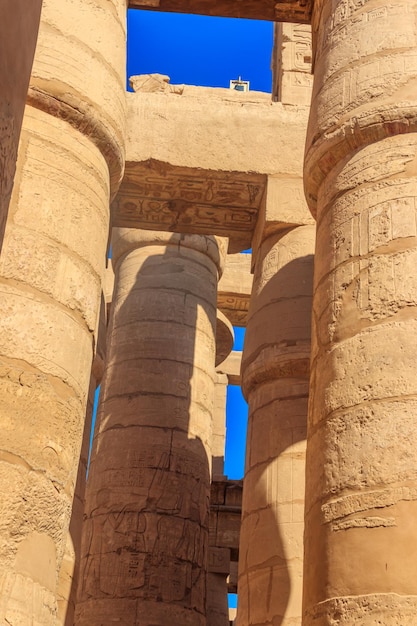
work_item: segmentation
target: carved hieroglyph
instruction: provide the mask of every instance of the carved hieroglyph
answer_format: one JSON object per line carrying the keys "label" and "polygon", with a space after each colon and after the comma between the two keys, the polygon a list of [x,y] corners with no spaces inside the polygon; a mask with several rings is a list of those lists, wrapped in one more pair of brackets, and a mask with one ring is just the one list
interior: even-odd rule
{"label": "carved hieroglyph", "polygon": [[417,222],[417,1],[345,0],[317,2],[313,25],[315,36],[315,79],[305,168],[307,197],[313,211],[317,212],[317,241],[313,322],[311,397],[309,420],[306,498],[304,625],[395,626],[415,623],[417,611],[417,451],[415,443],[417,399],[416,355],[417,351]]}
{"label": "carved hieroglyph", "polygon": [[102,388],[96,433],[87,489],[82,551],[81,586],[76,621],[77,626],[100,626],[118,621],[130,626],[141,624],[199,626],[205,624],[207,562],[215,347],[216,295],[219,270],[225,255],[226,242],[214,238],[124,229],[116,229],[113,240],[113,261],[115,269],[115,288],[109,332],[109,353]]}
{"label": "carved hieroglyph", "polygon": [[[128,105],[127,162],[123,181],[112,207],[114,226],[225,236],[229,237],[229,252],[238,252],[250,247],[258,216],[264,205],[267,180],[271,175],[283,182],[283,191],[297,179],[301,180],[303,152],[308,113],[308,107],[271,102],[269,94],[256,92],[240,93],[232,90],[185,86],[182,95],[160,92],[127,94]],[[298,191],[293,188],[287,195],[302,192],[302,184]],[[282,221],[289,222],[286,213]]]}
{"label": "carved hieroglyph", "polygon": [[276,23],[274,27],[274,45],[272,61],[273,76],[272,95],[274,100],[288,104],[301,104],[310,105],[313,77],[311,71],[312,65],[311,25]]}
{"label": "carved hieroglyph", "polygon": [[251,272],[251,254],[228,254],[226,261],[225,269],[219,283],[218,298],[218,307],[234,325],[239,327],[246,326],[249,303],[253,279]]}
{"label": "carved hieroglyph", "polygon": [[307,415],[310,344],[310,328],[315,230],[315,225],[305,225],[267,238],[256,253],[255,275],[242,362],[242,389],[249,406],[245,475],[243,491],[241,536],[240,541],[237,625],[244,626],[251,624],[294,626],[301,624],[303,549],[305,448]]}
{"label": "carved hieroglyph", "polygon": [[101,0],[77,3],[66,0],[45,0],[31,81],[29,100],[23,123],[15,181],[0,264],[0,499],[0,624],[57,626],[56,585],[65,548],[81,442],[94,344],[97,338],[97,323],[109,221],[110,179],[114,188],[121,175],[125,114],[123,81],[126,7],[124,0],[109,0],[103,12]]}
{"label": "carved hieroglyph", "polygon": [[123,182],[118,195],[113,205],[114,222],[117,226],[154,229],[164,229],[168,231],[203,234],[213,232],[217,235],[228,237],[231,235],[236,242],[233,248],[238,250],[250,247],[251,234],[254,229],[258,212],[262,202],[267,177],[260,174],[231,172],[207,171],[184,167],[175,167],[151,160],[139,164],[134,162],[126,163]]}

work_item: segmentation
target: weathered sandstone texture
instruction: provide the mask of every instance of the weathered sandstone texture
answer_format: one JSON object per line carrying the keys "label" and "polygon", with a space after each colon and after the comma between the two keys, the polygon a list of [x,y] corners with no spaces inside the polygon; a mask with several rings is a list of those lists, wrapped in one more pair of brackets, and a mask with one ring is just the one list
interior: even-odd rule
{"label": "weathered sandstone texture", "polygon": [[272,56],[272,96],[273,100],[287,104],[301,105],[300,104],[310,105],[313,80],[311,69],[312,53],[311,26],[302,24],[275,23],[274,28],[274,46]]}
{"label": "weathered sandstone texture", "polygon": [[80,455],[79,460],[71,513],[64,554],[59,574],[57,588],[58,616],[58,624],[65,626],[73,626],[79,581],[79,574],[81,550],[81,540],[85,500],[85,494],[88,462],[90,451],[90,442],[96,391],[102,380],[106,355],[106,304],[104,296],[102,296],[99,321],[97,344],[91,373]]}
{"label": "weathered sandstone texture", "polygon": [[240,541],[237,624],[241,626],[256,625],[271,625],[296,626],[301,624],[304,508],[305,439],[306,435],[310,346],[310,328],[315,230],[314,225],[306,225],[267,237],[256,254],[255,274],[242,362],[242,389],[249,405],[249,413],[242,509],[242,524]]}
{"label": "weathered sandstone texture", "polygon": [[252,289],[253,277],[251,273],[251,254],[228,254],[226,260],[224,271],[219,283],[218,294],[218,306],[225,316],[231,321],[233,325],[239,327],[246,326],[251,291]]}
{"label": "weathered sandstone texture", "polygon": [[213,479],[222,479],[224,475],[225,440],[226,436],[226,407],[228,379],[226,374],[216,372],[215,378],[214,397],[213,422],[211,452],[212,450],[212,475]]}
{"label": "weathered sandstone texture", "polygon": [[342,0],[334,1],[316,1],[312,24],[315,36],[315,78],[305,166],[305,186],[311,208],[317,215],[317,237],[313,323],[311,397],[309,416],[306,497],[304,626],[363,626],[416,624],[417,607],[417,449],[415,445],[417,397],[416,357],[417,351],[416,207],[417,179],[417,0]]}
{"label": "weathered sandstone texture", "polygon": [[2,246],[7,215],[14,179],[19,139],[30,76],[35,50],[38,32],[42,0],[32,0],[28,4],[27,0],[3,0],[1,8],[0,33],[0,92],[1,96],[0,107],[0,251]]}
{"label": "weathered sandstone texture", "polygon": [[112,206],[114,226],[224,236],[229,238],[229,252],[239,252],[250,247],[258,217],[264,208],[269,179],[273,178],[279,186],[281,215],[276,217],[288,225],[287,205],[295,193],[300,197],[297,223],[302,223],[301,207],[305,207],[305,214],[309,217],[308,210],[303,201],[302,168],[305,134],[308,116],[308,107],[271,102],[270,94],[256,92],[240,93],[232,90],[185,86],[182,95],[171,93],[146,92],[128,93],[128,121],[125,174],[118,194]]}
{"label": "weathered sandstone texture", "polygon": [[87,488],[82,550],[81,587],[76,620],[77,626],[100,626],[118,621],[130,626],[141,624],[197,626],[206,624],[206,587],[214,382],[216,306],[217,284],[228,241],[212,237],[163,233],[116,228],[113,239],[113,263],[115,270],[115,287],[109,331],[108,356],[102,388],[93,453]]}
{"label": "weathered sandstone texture", "polygon": [[227,578],[230,572],[230,550],[226,548],[209,547],[208,558],[207,589],[207,613],[206,626],[229,626],[228,603],[228,593]]}
{"label": "weathered sandstone texture", "polygon": [[56,586],[66,543],[81,443],[91,368],[97,336],[101,285],[108,234],[110,188],[115,192],[122,173],[124,122],[125,22],[126,4],[124,0],[90,0],[83,2],[44,0],[39,37],[22,131],[16,174],[0,265],[0,499],[0,623],[15,626],[57,626]]}

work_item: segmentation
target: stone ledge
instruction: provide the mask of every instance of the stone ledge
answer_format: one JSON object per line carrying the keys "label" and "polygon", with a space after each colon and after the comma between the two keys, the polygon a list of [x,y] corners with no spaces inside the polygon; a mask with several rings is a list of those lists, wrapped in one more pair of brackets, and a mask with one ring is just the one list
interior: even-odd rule
{"label": "stone ledge", "polygon": [[159,11],[200,14],[212,16],[241,18],[274,21],[311,23],[312,0],[259,0],[255,2],[251,0],[129,0],[129,8],[135,9],[148,9]]}

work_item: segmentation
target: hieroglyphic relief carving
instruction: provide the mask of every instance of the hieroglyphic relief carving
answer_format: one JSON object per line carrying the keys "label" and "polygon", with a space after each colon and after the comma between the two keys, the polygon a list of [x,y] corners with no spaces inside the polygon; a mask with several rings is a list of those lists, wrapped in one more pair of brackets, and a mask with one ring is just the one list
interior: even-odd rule
{"label": "hieroglyphic relief carving", "polygon": [[275,25],[275,41],[273,55],[273,98],[284,103],[295,104],[309,104],[313,78],[311,72],[312,54],[311,29],[309,25],[299,24],[281,24]]}
{"label": "hieroglyphic relief carving", "polygon": [[218,307],[234,326],[244,326],[246,325],[249,306],[249,299],[238,295],[230,294],[218,294]]}
{"label": "hieroglyphic relief carving", "polygon": [[290,26],[292,33],[292,39],[294,43],[292,55],[292,68],[301,71],[311,74],[311,56],[312,52],[311,41],[311,30],[308,25],[292,24]]}
{"label": "hieroglyphic relief carving", "polygon": [[177,168],[150,160],[142,163],[127,163],[124,181],[120,190],[120,194],[134,190],[139,197],[152,198],[164,200],[171,200],[177,197],[190,202],[203,202],[209,204],[220,205],[225,204],[238,207],[241,205],[253,207],[259,207],[262,197],[264,182],[264,177],[258,174],[209,171],[202,172],[192,168]]}
{"label": "hieroglyphic relief carving", "polygon": [[233,234],[248,233],[250,244],[250,234],[254,228],[258,212],[262,202],[266,182],[264,176],[250,173],[243,173],[205,171],[203,176],[201,171],[188,168],[177,168],[164,164],[149,161],[142,163],[127,163],[125,176],[118,195],[113,205],[113,225],[119,225],[182,232],[209,233],[222,234],[233,238]]}

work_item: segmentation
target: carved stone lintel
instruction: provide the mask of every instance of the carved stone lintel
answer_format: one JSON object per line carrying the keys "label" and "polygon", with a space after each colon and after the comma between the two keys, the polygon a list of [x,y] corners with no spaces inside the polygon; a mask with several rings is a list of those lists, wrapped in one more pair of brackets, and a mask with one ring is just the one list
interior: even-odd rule
{"label": "carved stone lintel", "polygon": [[211,0],[129,0],[129,8],[156,8],[163,11],[171,11],[179,13],[190,13],[226,17],[232,17],[278,21],[308,23],[311,17],[312,0],[257,0],[257,2],[242,2],[242,0],[219,0],[215,2]]}

